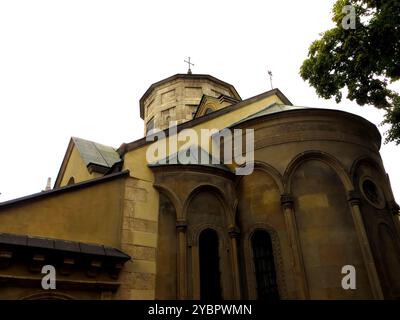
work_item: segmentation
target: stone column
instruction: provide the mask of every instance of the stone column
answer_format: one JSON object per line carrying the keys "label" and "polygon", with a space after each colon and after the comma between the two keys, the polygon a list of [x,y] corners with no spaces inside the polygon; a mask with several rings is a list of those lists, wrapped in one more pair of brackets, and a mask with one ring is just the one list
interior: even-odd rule
{"label": "stone column", "polygon": [[230,226],[228,231],[230,236],[231,242],[231,257],[233,273],[234,282],[233,285],[234,299],[239,299],[240,301],[241,297],[240,274],[238,256],[238,244],[237,242],[239,238],[239,229],[235,226]]}
{"label": "stone column", "polygon": [[374,299],[384,299],[383,294],[372,253],[369,243],[367,235],[365,229],[360,209],[360,197],[358,193],[354,191],[348,191],[348,201],[351,207],[351,211],[358,239],[361,249],[364,262],[367,272],[371,287],[372,292]]}
{"label": "stone column", "polygon": [[176,224],[178,240],[178,259],[177,263],[178,283],[178,299],[184,300],[187,299],[187,237],[186,232],[187,228],[187,224],[185,220],[178,220]]}
{"label": "stone column", "polygon": [[289,241],[292,251],[294,262],[294,267],[295,277],[300,294],[299,299],[309,299],[309,291],[306,276],[302,253],[298,232],[295,215],[294,206],[294,200],[292,196],[288,194],[282,194],[281,197],[281,205],[283,209],[284,213],[287,230]]}

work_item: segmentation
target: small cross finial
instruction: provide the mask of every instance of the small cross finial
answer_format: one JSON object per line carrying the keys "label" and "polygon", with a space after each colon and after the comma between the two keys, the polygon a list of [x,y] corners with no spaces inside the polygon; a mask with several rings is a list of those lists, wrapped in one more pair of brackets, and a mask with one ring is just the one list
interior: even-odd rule
{"label": "small cross finial", "polygon": [[191,74],[192,74],[191,67],[192,66],[194,66],[193,62],[192,64],[190,60],[192,58],[188,57],[188,60],[184,60],[185,63],[188,63],[188,72],[186,73]]}
{"label": "small cross finial", "polygon": [[273,89],[272,79],[272,75],[273,76],[271,71],[269,70],[268,69],[268,74],[270,78],[271,90]]}

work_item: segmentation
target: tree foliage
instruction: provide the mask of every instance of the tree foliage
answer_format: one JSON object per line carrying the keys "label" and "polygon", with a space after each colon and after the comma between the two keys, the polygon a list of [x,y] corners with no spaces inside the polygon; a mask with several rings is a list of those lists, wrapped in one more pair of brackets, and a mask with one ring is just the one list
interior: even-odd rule
{"label": "tree foliage", "polygon": [[[355,101],[360,105],[372,105],[385,111],[385,117],[383,123],[390,124],[390,128],[386,134],[386,142],[393,141],[400,144],[400,98],[398,93],[388,88],[388,85],[400,79],[400,0],[337,0],[332,10],[335,27],[321,34],[321,38],[313,42],[309,48],[308,57],[303,63],[300,70],[301,77],[314,87],[318,95],[326,99],[334,97],[337,102],[341,102],[343,89],[347,87],[347,98]],[[348,4],[355,8],[355,28],[344,28],[343,23],[348,17]]]}

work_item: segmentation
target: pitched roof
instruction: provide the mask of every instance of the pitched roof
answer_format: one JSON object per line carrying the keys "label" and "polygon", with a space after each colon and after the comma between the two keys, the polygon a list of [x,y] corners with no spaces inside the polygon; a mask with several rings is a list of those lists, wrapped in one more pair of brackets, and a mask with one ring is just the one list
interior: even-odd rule
{"label": "pitched roof", "polygon": [[62,179],[74,146],[76,147],[78,151],[89,171],[93,169],[96,172],[99,168],[101,173],[105,173],[110,169],[116,164],[121,162],[122,160],[118,152],[112,147],[91,141],[76,137],[72,137],[70,141],[68,146],[54,185],[55,188],[59,187]]}
{"label": "pitched roof", "polygon": [[75,137],[72,137],[72,139],[86,165],[93,164],[99,165],[105,167],[111,168],[113,165],[121,160],[119,155],[113,147],[107,146],[102,144],[87,140]]}
{"label": "pitched roof", "polygon": [[124,170],[124,171],[108,174],[104,176],[80,182],[74,184],[61,187],[57,187],[47,191],[44,191],[25,196],[19,198],[8,200],[9,201],[0,202],[0,211],[4,208],[29,201],[33,201],[52,196],[57,195],[68,192],[77,190],[88,187],[105,182],[111,181],[117,179],[124,177],[129,176],[129,170]]}
{"label": "pitched roof", "polygon": [[116,258],[125,261],[129,260],[132,258],[127,254],[118,249],[100,244],[84,243],[80,242],[57,239],[38,237],[36,236],[20,235],[4,233],[0,233],[0,244],[4,245],[20,247],[27,247],[39,249],[45,249],[55,251],[71,252],[79,254],[98,256],[102,256],[112,258]]}
{"label": "pitched roof", "polygon": [[[291,105],[290,100],[277,88],[273,89],[253,97],[238,102],[232,105],[227,108],[223,108],[210,113],[201,117],[198,117],[180,124],[177,127],[178,132],[187,128],[190,128],[197,125],[231,112],[248,105],[249,104],[254,103],[262,99],[275,95],[286,105]],[[118,148],[117,152],[122,156],[128,152],[137,148],[139,148],[147,144],[151,144],[153,142],[148,140],[147,141],[146,136],[142,138],[129,143],[124,143]],[[164,133],[168,136],[168,129],[163,129]]]}
{"label": "pitched roof", "polygon": [[258,118],[266,115],[283,112],[293,110],[307,109],[311,109],[313,108],[306,107],[289,105],[285,105],[274,103],[270,105],[269,105],[263,109],[235,123],[228,127],[234,127],[234,126],[250,120]]}

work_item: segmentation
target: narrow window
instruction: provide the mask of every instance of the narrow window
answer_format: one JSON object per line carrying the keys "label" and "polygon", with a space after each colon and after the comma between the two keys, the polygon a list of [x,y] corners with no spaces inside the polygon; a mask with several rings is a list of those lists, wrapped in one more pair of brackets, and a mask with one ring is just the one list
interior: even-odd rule
{"label": "narrow window", "polygon": [[75,184],[75,182],[74,177],[70,177],[70,179],[69,179],[67,184],[68,186],[71,185]]}
{"label": "narrow window", "polygon": [[219,250],[218,235],[213,229],[207,229],[202,231],[199,238],[199,248],[200,270],[200,296],[201,300],[217,301],[222,299],[221,292],[220,274],[219,261]]}
{"label": "narrow window", "polygon": [[268,232],[262,230],[258,230],[252,235],[251,242],[253,251],[253,255],[257,287],[257,294],[259,300],[279,300],[279,294],[276,280],[276,276],[273,253],[272,244],[271,238]]}
{"label": "narrow window", "polygon": [[148,121],[146,129],[146,133],[147,133],[151,130],[154,129],[154,116],[152,119]]}

